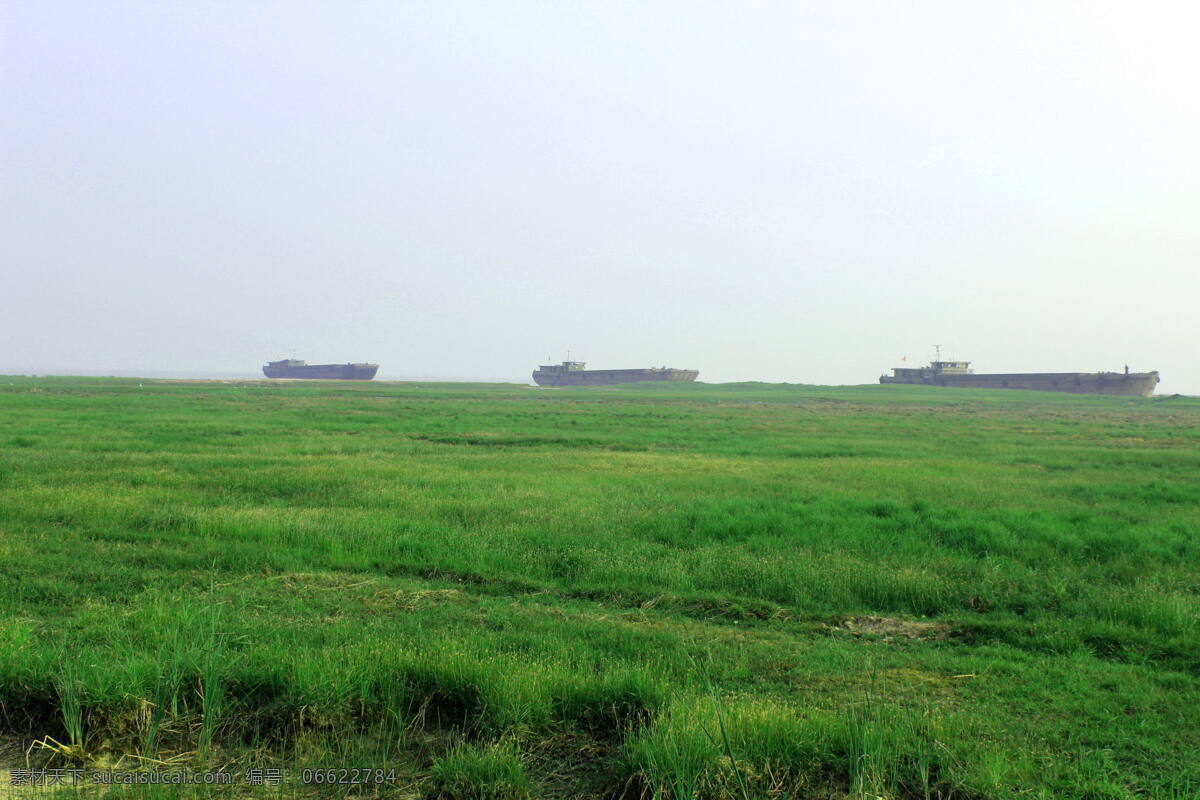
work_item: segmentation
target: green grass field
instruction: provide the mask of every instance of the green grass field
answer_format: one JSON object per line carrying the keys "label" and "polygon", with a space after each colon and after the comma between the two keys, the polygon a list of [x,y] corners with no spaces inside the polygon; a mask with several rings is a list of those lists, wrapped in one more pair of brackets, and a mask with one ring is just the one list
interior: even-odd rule
{"label": "green grass field", "polygon": [[[475,384],[193,382],[8,377],[0,379],[0,770],[26,769],[287,771],[282,786],[122,788],[121,796],[355,796],[473,798],[1173,798],[1200,797],[1200,399],[1122,398],[884,386],[659,385],[574,389]],[[393,771],[383,783],[302,784],[305,768],[371,768]],[[54,792],[1,786],[23,797]]]}

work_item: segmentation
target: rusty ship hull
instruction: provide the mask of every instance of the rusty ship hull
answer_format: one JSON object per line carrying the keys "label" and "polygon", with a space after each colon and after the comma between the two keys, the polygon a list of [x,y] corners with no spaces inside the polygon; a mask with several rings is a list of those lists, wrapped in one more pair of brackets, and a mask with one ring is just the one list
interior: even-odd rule
{"label": "rusty ship hull", "polygon": [[563,362],[562,364],[541,366],[531,374],[533,379],[539,386],[597,386],[632,383],[645,381],[668,382],[693,382],[698,376],[698,371],[665,367],[657,367],[636,369],[592,370],[583,369],[583,362]]}
{"label": "rusty ship hull", "polygon": [[378,364],[360,363],[332,364],[310,365],[303,361],[290,359],[268,363],[263,366],[263,372],[268,378],[277,379],[332,380],[372,380],[378,371]]}
{"label": "rusty ship hull", "polygon": [[[1158,371],[1142,372],[1053,373],[1014,373],[978,374],[965,368],[966,362],[934,362],[928,368],[893,368],[893,376],[880,376],[880,384],[926,385],[959,388],[1004,389],[1150,397],[1160,380]],[[939,368],[939,364],[962,364],[962,368]]]}

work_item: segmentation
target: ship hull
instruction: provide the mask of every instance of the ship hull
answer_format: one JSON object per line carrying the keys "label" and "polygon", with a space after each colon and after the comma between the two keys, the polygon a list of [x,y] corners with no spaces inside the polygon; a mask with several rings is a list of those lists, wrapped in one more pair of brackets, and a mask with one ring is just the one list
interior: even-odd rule
{"label": "ship hull", "polygon": [[267,378],[275,378],[314,380],[370,380],[374,378],[379,366],[375,364],[328,364],[326,365],[276,366],[268,365],[263,367],[263,371]]}
{"label": "ship hull", "polygon": [[541,386],[593,386],[632,383],[645,381],[668,382],[688,382],[695,381],[699,371],[668,368],[650,368],[644,369],[599,370],[576,370],[568,372],[552,372],[538,369],[531,374],[534,382]]}
{"label": "ship hull", "polygon": [[1146,373],[1025,373],[1003,374],[934,374],[903,376],[881,376],[880,383],[885,384],[926,385],[961,388],[1006,389],[1150,397],[1160,378],[1156,371]]}

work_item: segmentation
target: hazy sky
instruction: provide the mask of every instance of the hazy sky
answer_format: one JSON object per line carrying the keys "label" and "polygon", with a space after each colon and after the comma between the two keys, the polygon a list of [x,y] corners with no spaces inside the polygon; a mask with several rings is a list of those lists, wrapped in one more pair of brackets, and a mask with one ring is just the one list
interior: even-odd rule
{"label": "hazy sky", "polygon": [[1159,369],[1162,392],[1200,393],[1200,47],[1195,3],[1095,2],[471,2],[155,2],[0,0],[0,369],[256,371],[266,359],[292,355],[314,362],[378,361],[381,376],[519,376],[567,353],[598,368],[664,365],[700,369],[701,379],[864,384],[901,361],[931,357],[935,342],[982,371]]}

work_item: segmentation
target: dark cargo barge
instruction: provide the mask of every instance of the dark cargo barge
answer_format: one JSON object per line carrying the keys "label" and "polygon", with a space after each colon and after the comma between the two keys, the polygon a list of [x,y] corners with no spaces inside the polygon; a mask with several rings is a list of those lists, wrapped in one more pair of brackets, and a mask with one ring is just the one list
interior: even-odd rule
{"label": "dark cargo barge", "polygon": [[1009,389],[1150,397],[1160,379],[1157,371],[1138,373],[1130,372],[1127,366],[1124,372],[1072,373],[1033,373],[977,374],[969,368],[969,362],[935,360],[925,367],[913,368],[894,368],[892,376],[882,375],[879,380],[881,384],[905,384],[968,388]]}
{"label": "dark cargo barge", "polygon": [[270,378],[337,380],[370,380],[374,378],[378,369],[378,364],[360,363],[309,365],[304,360],[286,359],[270,362],[263,367],[264,374]]}
{"label": "dark cargo barge", "polygon": [[539,366],[532,374],[533,381],[541,386],[586,386],[607,385],[649,381],[694,382],[698,376],[698,371],[663,367],[656,367],[639,369],[585,370],[585,362],[564,361],[560,364]]}

